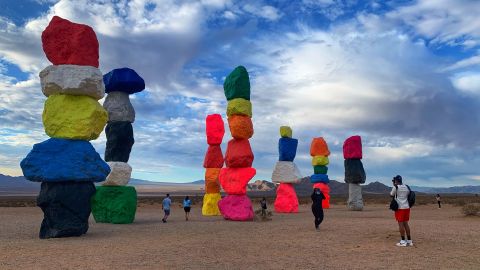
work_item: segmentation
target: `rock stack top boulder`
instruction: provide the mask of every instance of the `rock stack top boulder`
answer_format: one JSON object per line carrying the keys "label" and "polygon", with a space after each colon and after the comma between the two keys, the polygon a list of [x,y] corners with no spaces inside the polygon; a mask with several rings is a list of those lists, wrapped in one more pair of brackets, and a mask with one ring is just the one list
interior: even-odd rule
{"label": "rock stack top boulder", "polygon": [[117,91],[124,92],[128,94],[132,94],[143,91],[145,88],[145,83],[143,79],[132,69],[128,68],[118,68],[120,69],[115,69],[104,75],[103,80],[104,80],[105,88],[106,93],[109,93],[113,91]]}
{"label": "rock stack top boulder", "polygon": [[348,137],[350,138],[346,139],[343,145],[343,149],[344,159],[362,159],[362,146],[361,137],[357,135],[356,136]]}
{"label": "rock stack top boulder", "polygon": [[211,114],[213,115],[208,115],[206,119],[206,131],[207,143],[210,145],[220,145],[223,139],[223,137],[225,132],[224,123],[220,114]]}
{"label": "rock stack top boulder", "polygon": [[48,59],[55,65],[63,65],[68,64],[98,67],[99,65],[99,44],[95,33],[91,27],[83,24],[74,23],[60,17],[54,16],[47,27],[42,33],[42,43],[43,49]]}
{"label": "rock stack top boulder", "polygon": [[322,137],[317,137],[319,138],[314,138],[312,141],[310,151],[311,156],[323,156],[328,157],[330,154],[330,150],[329,152],[328,146],[326,142]]}
{"label": "rock stack top boulder", "polygon": [[228,75],[224,83],[224,90],[226,98],[229,101],[233,99],[240,98],[247,100],[250,100],[250,84],[249,75],[245,67],[241,66],[238,66]]}
{"label": "rock stack top boulder", "polygon": [[293,133],[291,128],[288,126],[281,126],[280,129],[280,136],[283,138],[292,138],[292,133]]}

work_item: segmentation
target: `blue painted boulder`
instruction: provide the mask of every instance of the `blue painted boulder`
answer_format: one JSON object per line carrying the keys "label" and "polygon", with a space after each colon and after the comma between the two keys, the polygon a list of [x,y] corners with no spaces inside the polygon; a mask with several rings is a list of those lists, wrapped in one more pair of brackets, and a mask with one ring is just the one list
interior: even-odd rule
{"label": "blue painted boulder", "polygon": [[102,160],[100,156],[88,141],[52,138],[34,145],[29,154],[21,161],[20,165],[24,175],[28,180],[36,182],[63,182],[67,181],[80,182],[88,181],[89,182],[100,182],[105,180],[110,171],[108,164]]}
{"label": "blue painted boulder", "polygon": [[327,184],[329,183],[329,179],[327,174],[314,174],[310,176],[310,182],[313,183],[323,183]]}
{"label": "blue painted boulder", "polygon": [[289,138],[281,138],[280,137],[278,146],[279,152],[279,161],[294,161],[296,154],[298,144],[298,140],[297,139]]}
{"label": "blue painted boulder", "polygon": [[103,80],[105,85],[105,92],[108,93],[115,91],[126,92],[124,93],[132,94],[143,91],[145,88],[145,83],[143,79],[132,69],[128,68],[118,68],[120,69],[115,69],[111,71],[103,76]]}

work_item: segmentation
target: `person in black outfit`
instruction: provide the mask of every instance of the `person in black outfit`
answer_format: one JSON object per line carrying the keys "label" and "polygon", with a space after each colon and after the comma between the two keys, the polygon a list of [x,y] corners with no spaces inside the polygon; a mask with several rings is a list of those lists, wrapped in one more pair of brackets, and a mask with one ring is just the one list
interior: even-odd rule
{"label": "person in black outfit", "polygon": [[312,211],[315,218],[315,227],[318,231],[319,225],[322,223],[324,216],[322,205],[322,200],[326,198],[325,197],[319,188],[315,188],[311,196],[312,202]]}
{"label": "person in black outfit", "polygon": [[266,217],[267,203],[266,199],[264,196],[261,201],[260,200],[262,215],[262,217]]}

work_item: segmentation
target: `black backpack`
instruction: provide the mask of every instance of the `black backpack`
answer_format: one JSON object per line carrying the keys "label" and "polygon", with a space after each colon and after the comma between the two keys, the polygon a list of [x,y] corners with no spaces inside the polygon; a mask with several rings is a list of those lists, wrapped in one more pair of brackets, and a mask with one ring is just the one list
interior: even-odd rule
{"label": "black backpack", "polygon": [[416,198],[416,195],[414,191],[412,191],[408,185],[406,185],[409,191],[408,198],[407,196],[408,203],[410,208],[414,206]]}

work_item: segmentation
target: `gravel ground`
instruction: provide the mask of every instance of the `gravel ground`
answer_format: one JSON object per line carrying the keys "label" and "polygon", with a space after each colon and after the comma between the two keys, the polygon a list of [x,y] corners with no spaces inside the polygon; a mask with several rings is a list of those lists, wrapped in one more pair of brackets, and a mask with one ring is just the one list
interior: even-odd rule
{"label": "gravel ground", "polygon": [[9,208],[0,208],[0,269],[195,269],[388,269],[480,269],[480,217],[462,217],[459,209],[448,205],[440,210],[431,205],[415,207],[412,211],[411,226],[415,247],[399,248],[394,245],[398,240],[397,226],[390,211],[383,205],[369,205],[364,212],[352,212],[339,205],[325,211],[325,219],[320,231],[315,231],[310,206],[302,205],[298,214],[275,214],[270,222],[228,222],[219,217],[208,218],[201,216],[198,206],[193,208],[191,221],[185,222],[182,208],[175,207],[168,223],[162,224],[160,207],[156,205],[139,207],[135,223],[126,225],[96,224],[92,217],[89,231],[84,237],[40,240],[37,235],[42,216],[40,209],[35,207]]}

